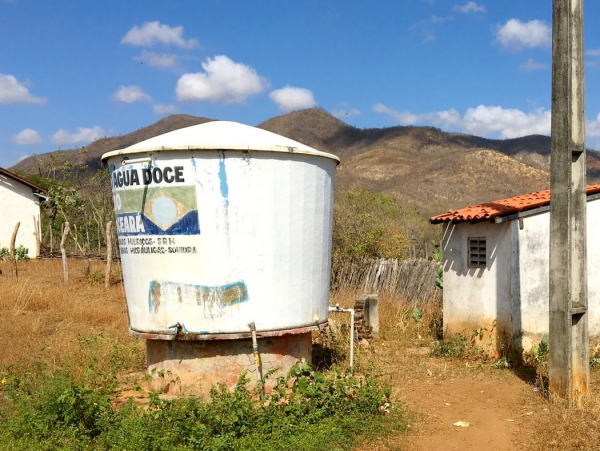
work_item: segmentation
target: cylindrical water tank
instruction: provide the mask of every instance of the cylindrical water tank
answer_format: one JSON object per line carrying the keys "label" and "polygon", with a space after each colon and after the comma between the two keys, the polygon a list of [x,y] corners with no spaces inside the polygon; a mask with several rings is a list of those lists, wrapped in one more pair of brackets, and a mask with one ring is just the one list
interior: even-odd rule
{"label": "cylindrical water tank", "polygon": [[162,339],[189,334],[195,338],[248,332],[248,323],[254,322],[258,331],[282,331],[319,325],[327,322],[330,278],[334,173],[339,158],[268,131],[232,122],[216,121],[177,130],[144,141],[127,148],[106,153],[101,159],[109,164],[116,216],[116,223],[131,330],[144,336]]}

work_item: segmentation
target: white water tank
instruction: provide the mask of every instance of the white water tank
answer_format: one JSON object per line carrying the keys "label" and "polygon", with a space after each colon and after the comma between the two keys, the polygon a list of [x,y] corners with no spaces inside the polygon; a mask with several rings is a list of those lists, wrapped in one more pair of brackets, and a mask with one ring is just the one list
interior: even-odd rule
{"label": "white water tank", "polygon": [[233,122],[216,121],[181,129],[152,138],[127,148],[106,153],[101,159],[109,164],[117,222],[117,230],[131,331],[147,338],[167,339],[186,335],[198,339],[249,332],[248,323],[254,322],[258,331],[283,331],[321,325],[327,321],[331,256],[334,173],[339,158],[270,132]]}

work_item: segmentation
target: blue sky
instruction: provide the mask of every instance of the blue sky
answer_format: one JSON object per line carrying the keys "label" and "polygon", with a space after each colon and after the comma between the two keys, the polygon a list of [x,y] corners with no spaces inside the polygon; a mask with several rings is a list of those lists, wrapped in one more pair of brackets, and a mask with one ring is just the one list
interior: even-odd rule
{"label": "blue sky", "polygon": [[[392,1],[175,1],[50,1],[0,0],[0,166],[8,167],[29,154],[83,146],[97,138],[127,133],[151,124],[171,113],[182,113],[255,125],[270,117],[306,107],[319,106],[358,128],[398,125],[432,125],[444,129],[500,139],[550,131],[551,0],[505,1],[430,0]],[[586,103],[588,145],[600,149],[600,31],[597,26],[600,15],[599,3],[585,1]]]}

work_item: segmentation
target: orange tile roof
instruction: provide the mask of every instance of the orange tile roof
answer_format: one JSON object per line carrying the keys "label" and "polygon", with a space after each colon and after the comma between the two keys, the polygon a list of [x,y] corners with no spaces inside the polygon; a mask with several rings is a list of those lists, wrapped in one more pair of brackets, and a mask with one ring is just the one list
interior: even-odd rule
{"label": "orange tile roof", "polygon": [[[446,222],[456,223],[465,222],[474,222],[487,221],[497,217],[516,213],[548,205],[550,204],[550,190],[541,191],[485,203],[447,212],[443,214],[431,217],[429,222],[436,224]],[[600,192],[600,184],[588,185],[586,191],[588,195]]]}

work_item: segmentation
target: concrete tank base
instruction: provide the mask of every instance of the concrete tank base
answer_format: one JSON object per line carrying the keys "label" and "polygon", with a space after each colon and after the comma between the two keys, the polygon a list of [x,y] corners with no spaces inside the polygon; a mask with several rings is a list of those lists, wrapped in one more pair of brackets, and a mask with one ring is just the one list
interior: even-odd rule
{"label": "concrete tank base", "polygon": [[[235,385],[240,374],[245,371],[247,376],[251,381],[249,386],[254,387],[258,379],[255,359],[252,349],[251,339],[185,341],[179,340],[154,340],[147,340],[147,358],[148,372],[152,377],[151,388],[173,395],[194,395],[207,398],[212,385],[223,383],[231,390]],[[311,363],[312,347],[312,332],[258,338],[258,347],[262,365],[262,375],[275,370],[267,380],[266,387],[273,386],[277,377],[287,374],[292,366],[304,357]]]}

